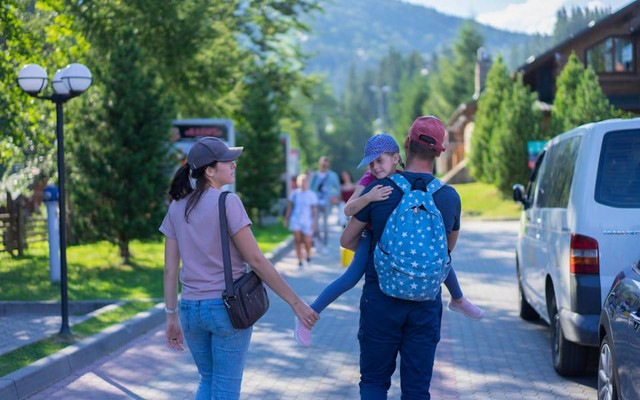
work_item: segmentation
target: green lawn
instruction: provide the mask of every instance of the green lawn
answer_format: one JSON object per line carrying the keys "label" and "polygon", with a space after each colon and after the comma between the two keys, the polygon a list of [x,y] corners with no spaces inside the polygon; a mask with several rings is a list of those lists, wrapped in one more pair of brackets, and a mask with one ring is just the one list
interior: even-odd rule
{"label": "green lawn", "polygon": [[[134,241],[131,245],[132,263],[125,265],[121,263],[116,246],[106,242],[101,242],[84,245],[72,246],[67,249],[68,269],[68,291],[70,300],[109,299],[146,299],[163,297],[162,278],[163,260],[164,256],[163,241],[151,242]],[[12,258],[8,253],[0,253],[0,300],[58,300],[60,295],[60,286],[49,284],[48,246],[46,242],[40,242],[31,245],[23,257]],[[279,225],[260,228],[253,226],[253,231],[263,252],[270,252],[291,233]]]}
{"label": "green lawn", "polygon": [[462,204],[463,217],[471,217],[493,219],[502,219],[519,218],[521,206],[510,199],[503,199],[494,186],[488,184],[477,182],[474,183],[460,184],[453,185],[460,195]]}

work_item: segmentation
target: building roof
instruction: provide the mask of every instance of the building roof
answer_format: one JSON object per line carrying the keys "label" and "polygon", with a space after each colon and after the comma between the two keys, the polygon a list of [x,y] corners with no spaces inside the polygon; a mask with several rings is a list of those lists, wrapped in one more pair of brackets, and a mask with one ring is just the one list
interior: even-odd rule
{"label": "building roof", "polygon": [[517,71],[526,73],[551,60],[560,49],[580,39],[586,34],[591,31],[616,22],[620,18],[630,12],[631,10],[640,5],[640,0],[637,0],[630,3],[616,12],[609,15],[592,24],[588,27],[572,35],[567,39],[541,54],[535,57],[531,60],[517,68]]}

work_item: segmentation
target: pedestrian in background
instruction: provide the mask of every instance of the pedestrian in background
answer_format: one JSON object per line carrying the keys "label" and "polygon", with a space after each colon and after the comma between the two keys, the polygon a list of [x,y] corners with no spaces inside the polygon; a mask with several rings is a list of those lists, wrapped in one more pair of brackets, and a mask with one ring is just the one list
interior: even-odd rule
{"label": "pedestrian in background", "polygon": [[283,222],[284,228],[288,227],[294,236],[295,248],[299,263],[299,268],[303,268],[303,259],[302,248],[305,247],[307,267],[311,261],[312,234],[317,230],[316,219],[317,221],[317,208],[318,200],[316,195],[313,191],[309,190],[309,182],[306,174],[300,174],[297,179],[297,189],[292,193],[288,203]]}
{"label": "pedestrian in background", "polygon": [[311,190],[315,192],[318,198],[318,216],[316,224],[318,227],[318,231],[316,235],[322,242],[325,250],[328,242],[328,217],[331,211],[331,207],[339,204],[340,185],[338,175],[333,171],[329,169],[330,163],[327,156],[320,156],[318,163],[318,170],[313,173],[310,183]]}
{"label": "pedestrian in background", "polygon": [[[242,148],[230,148],[218,138],[206,137],[197,141],[189,151],[186,164],[177,171],[171,183],[169,194],[173,200],[159,230],[166,236],[165,247],[164,290],[166,309],[166,343],[173,349],[182,350],[185,337],[200,376],[196,399],[239,399],[243,371],[252,330],[233,328],[221,296],[225,286],[218,202],[223,186],[234,182],[236,165],[235,160],[242,154]],[[228,224],[233,281],[247,272],[249,263],[255,272],[273,291],[290,305],[296,317],[310,329],[319,317],[288,285],[261,252],[250,228],[251,222],[239,197],[231,193],[226,200],[226,216]],[[177,285],[180,260],[183,266],[180,275],[182,293],[179,309],[177,302]],[[195,181],[195,188],[191,186],[190,177]]]}
{"label": "pedestrian in background", "polygon": [[339,210],[338,215],[339,223],[342,227],[346,226],[347,218],[344,211],[345,204],[346,204],[355,192],[356,188],[353,178],[350,172],[346,170],[343,170],[340,175],[340,198]]}

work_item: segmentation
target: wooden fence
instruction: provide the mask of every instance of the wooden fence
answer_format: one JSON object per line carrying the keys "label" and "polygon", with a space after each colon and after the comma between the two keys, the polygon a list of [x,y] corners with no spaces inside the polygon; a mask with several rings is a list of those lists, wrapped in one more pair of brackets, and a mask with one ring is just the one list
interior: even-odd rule
{"label": "wooden fence", "polygon": [[0,235],[3,239],[0,243],[0,252],[8,252],[14,256],[22,256],[29,244],[47,240],[47,223],[46,216],[35,214],[31,214],[25,206],[25,201],[20,197],[14,200],[7,194],[7,202],[6,207],[0,208]]}

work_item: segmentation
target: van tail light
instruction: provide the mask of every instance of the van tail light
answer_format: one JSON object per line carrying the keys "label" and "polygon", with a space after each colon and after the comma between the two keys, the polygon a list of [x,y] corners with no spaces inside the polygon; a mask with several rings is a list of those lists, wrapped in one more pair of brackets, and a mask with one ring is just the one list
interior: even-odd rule
{"label": "van tail light", "polygon": [[570,272],[573,274],[599,274],[599,257],[598,244],[596,240],[587,236],[576,234],[572,234],[570,248]]}

